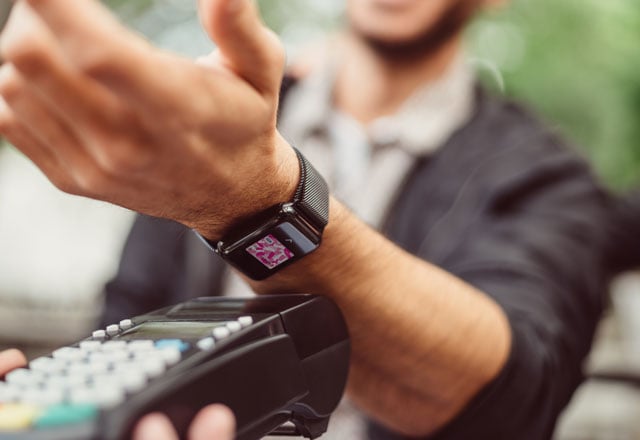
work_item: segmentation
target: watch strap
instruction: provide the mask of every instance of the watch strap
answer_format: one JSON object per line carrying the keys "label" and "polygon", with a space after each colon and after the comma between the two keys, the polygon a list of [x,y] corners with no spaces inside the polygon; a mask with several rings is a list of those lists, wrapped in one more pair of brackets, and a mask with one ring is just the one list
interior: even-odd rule
{"label": "watch strap", "polygon": [[317,227],[322,231],[328,222],[329,212],[329,191],[327,183],[324,179],[313,166],[298,149],[294,148],[300,165],[300,178],[298,186],[294,195],[293,202],[309,219],[313,225]]}
{"label": "watch strap", "polygon": [[234,226],[233,230],[220,241],[210,241],[201,235],[197,234],[207,246],[248,277],[257,280],[264,279],[315,250],[319,247],[324,229],[328,223],[329,211],[329,192],[327,184],[317,171],[298,150],[294,148],[300,167],[300,179],[292,200],[271,207]]}

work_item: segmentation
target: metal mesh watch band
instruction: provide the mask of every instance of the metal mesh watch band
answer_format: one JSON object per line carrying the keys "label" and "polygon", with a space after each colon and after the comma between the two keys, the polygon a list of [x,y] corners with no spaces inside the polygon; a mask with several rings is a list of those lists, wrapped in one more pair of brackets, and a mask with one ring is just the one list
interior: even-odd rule
{"label": "metal mesh watch band", "polygon": [[329,193],[327,184],[322,177],[298,150],[295,148],[300,168],[300,179],[292,200],[272,207],[233,227],[232,231],[220,241],[210,241],[198,234],[208,247],[218,254],[230,264],[250,278],[257,280],[265,279],[285,267],[317,249],[320,245],[323,231],[328,223],[329,211]]}
{"label": "metal mesh watch band", "polygon": [[294,196],[293,202],[312,222],[321,232],[328,223],[329,209],[329,190],[326,182],[323,178],[306,158],[294,147],[300,166],[300,179],[298,187]]}
{"label": "metal mesh watch band", "polygon": [[[285,205],[289,204],[294,205],[299,213],[301,213],[309,224],[321,234],[328,223],[329,215],[329,190],[325,180],[297,148],[293,148],[296,153],[298,159],[300,170],[300,179],[292,200]],[[210,241],[196,232],[199,237],[215,252],[220,253],[220,247],[227,243],[234,242],[238,238],[238,233],[232,234],[219,241]],[[239,229],[239,236],[245,235],[248,231],[245,230],[247,224],[237,225]],[[263,218],[266,213],[260,213],[257,218]],[[270,208],[267,212],[272,212],[274,208]]]}

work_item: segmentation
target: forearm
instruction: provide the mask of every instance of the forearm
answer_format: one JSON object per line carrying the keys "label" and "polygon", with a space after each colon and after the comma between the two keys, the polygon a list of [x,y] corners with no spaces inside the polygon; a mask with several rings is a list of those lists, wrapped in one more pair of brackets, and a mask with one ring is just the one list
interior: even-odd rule
{"label": "forearm", "polygon": [[332,200],[331,218],[319,250],[266,283],[256,286],[260,291],[281,290],[304,291],[328,295],[339,305],[344,314],[350,330],[353,350],[349,386],[349,394],[370,416],[397,431],[411,435],[424,435],[435,431],[457,414],[479,390],[497,375],[506,361],[510,346],[510,331],[506,318],[499,307],[486,296],[455,277],[406,253],[358,220],[336,201]]}

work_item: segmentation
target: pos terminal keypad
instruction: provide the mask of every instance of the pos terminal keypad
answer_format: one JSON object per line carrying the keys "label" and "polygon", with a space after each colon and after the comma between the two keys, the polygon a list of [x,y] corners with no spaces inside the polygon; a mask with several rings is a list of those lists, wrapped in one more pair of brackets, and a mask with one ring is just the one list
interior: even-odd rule
{"label": "pos terminal keypad", "polygon": [[[161,411],[169,415],[179,431],[184,432],[199,409],[210,403],[225,403],[234,411],[238,424],[238,439],[258,438],[278,429],[284,422],[293,422],[298,434],[313,438],[324,432],[331,412],[337,404],[343,391],[348,365],[349,343],[344,323],[338,309],[325,298],[307,295],[292,295],[241,300],[218,298],[199,299],[114,324],[92,333],[91,337],[30,361],[27,367],[11,371],[0,384],[0,439],[128,439],[137,419],[148,412]],[[326,386],[334,387],[328,394]]]}

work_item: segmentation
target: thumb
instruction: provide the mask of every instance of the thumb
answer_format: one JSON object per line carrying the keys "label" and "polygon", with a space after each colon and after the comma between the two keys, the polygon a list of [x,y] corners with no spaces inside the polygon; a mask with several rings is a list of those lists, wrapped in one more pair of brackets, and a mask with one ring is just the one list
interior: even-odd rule
{"label": "thumb", "polygon": [[276,35],[263,24],[254,1],[250,0],[199,0],[199,8],[200,18],[205,30],[220,50],[220,54],[230,69],[249,83],[262,94],[277,95],[282,77],[285,57],[283,47]]}
{"label": "thumb", "polygon": [[235,420],[234,415],[230,409],[222,405],[216,404],[206,407],[198,413],[193,421],[189,430],[189,440],[233,440],[235,431]]}
{"label": "thumb", "polygon": [[27,362],[25,357],[20,351],[13,349],[0,352],[0,376],[2,376],[14,369],[24,366]]}

